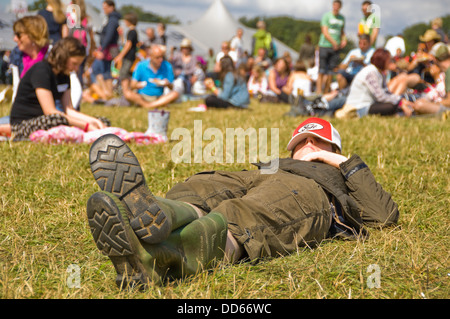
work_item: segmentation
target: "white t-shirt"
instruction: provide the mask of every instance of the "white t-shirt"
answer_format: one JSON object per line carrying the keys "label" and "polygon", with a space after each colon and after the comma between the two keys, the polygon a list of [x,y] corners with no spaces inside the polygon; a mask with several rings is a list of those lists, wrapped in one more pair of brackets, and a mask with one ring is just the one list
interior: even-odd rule
{"label": "white t-shirt", "polygon": [[[228,54],[235,63],[238,61],[238,56],[236,51],[229,51],[229,53]],[[216,56],[216,62],[220,62],[220,59],[225,55],[223,51],[219,52]]]}
{"label": "white t-shirt", "polygon": [[397,54],[397,49],[400,49],[402,54],[402,56],[405,52],[405,44],[404,39],[398,36],[394,36],[387,41],[385,45],[385,49],[389,51],[392,57],[396,56]]}

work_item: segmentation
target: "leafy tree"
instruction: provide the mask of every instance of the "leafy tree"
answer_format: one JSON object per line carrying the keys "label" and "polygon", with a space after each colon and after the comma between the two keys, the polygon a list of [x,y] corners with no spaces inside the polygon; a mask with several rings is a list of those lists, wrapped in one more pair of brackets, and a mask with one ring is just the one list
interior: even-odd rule
{"label": "leafy tree", "polygon": [[138,17],[138,21],[151,22],[160,22],[168,24],[178,24],[181,22],[173,16],[168,16],[166,17],[160,16],[152,12],[149,12],[145,11],[140,7],[132,5],[123,5],[119,10],[119,11],[122,15],[122,16],[126,14],[131,12],[135,13]]}
{"label": "leafy tree", "polygon": [[430,25],[428,24],[423,23],[420,23],[413,25],[404,29],[402,34],[405,41],[405,54],[408,55],[412,52],[417,50],[418,45],[420,42],[419,37],[423,35],[429,28],[430,30]]}
{"label": "leafy tree", "polygon": [[[297,19],[287,16],[267,17],[257,16],[253,18],[240,17],[239,21],[243,24],[251,28],[256,28],[256,25],[259,20],[265,21],[267,30],[276,38],[295,50],[299,50],[304,41],[307,34],[311,35],[312,43],[317,46],[321,32],[320,23],[319,21],[310,21]],[[347,47],[342,51],[342,55],[344,55],[356,45],[350,39]]]}
{"label": "leafy tree", "polygon": [[28,5],[28,10],[31,11],[36,11],[44,9],[47,7],[47,4],[46,0],[37,0],[32,3],[33,4]]}

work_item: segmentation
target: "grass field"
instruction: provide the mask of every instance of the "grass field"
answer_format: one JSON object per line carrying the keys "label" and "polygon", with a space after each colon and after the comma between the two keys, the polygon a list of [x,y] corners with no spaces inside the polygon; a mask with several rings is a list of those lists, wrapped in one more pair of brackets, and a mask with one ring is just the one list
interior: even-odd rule
{"label": "grass field", "polygon": [[[182,282],[173,282],[161,287],[151,287],[145,292],[130,290],[120,292],[114,284],[115,272],[110,260],[99,253],[91,237],[85,213],[88,197],[99,189],[91,175],[88,159],[89,145],[46,145],[27,142],[0,142],[0,298],[104,298],[109,299],[132,298],[287,298],[390,298],[437,299],[450,297],[449,237],[450,177],[450,122],[437,118],[391,118],[368,117],[357,120],[331,120],[342,136],[344,155],[358,154],[365,160],[378,180],[400,206],[399,226],[382,230],[374,229],[367,241],[325,241],[317,249],[301,248],[291,256],[264,260],[256,265],[245,263],[231,266],[223,265]],[[188,113],[186,109],[197,104],[188,102],[171,106],[169,134],[176,128],[186,128],[193,132],[194,120],[202,120],[202,129],[217,128],[224,132],[226,128],[279,128],[280,156],[285,157],[289,155],[285,149],[293,130],[305,118],[288,118],[281,116],[290,109],[288,105],[257,104],[254,100],[248,110],[209,110],[205,113]],[[142,165],[148,183],[156,195],[161,196],[176,183],[199,171],[221,169],[254,169],[250,163],[186,163],[174,164],[171,160],[172,149],[179,141],[173,141],[162,145],[130,145]],[[81,110],[91,115],[108,117],[113,125],[131,131],[145,131],[147,127],[147,111],[136,108],[109,108],[84,104]],[[3,104],[0,108],[0,116],[8,115],[10,106]]]}

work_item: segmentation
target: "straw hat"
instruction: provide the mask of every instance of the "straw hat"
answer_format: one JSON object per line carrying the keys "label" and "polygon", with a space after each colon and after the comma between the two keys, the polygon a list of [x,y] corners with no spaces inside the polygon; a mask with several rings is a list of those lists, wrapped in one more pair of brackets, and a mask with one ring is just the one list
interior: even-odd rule
{"label": "straw hat", "polygon": [[190,40],[186,38],[184,38],[181,43],[180,46],[180,48],[188,48],[192,49],[192,44]]}
{"label": "straw hat", "polygon": [[425,42],[431,41],[434,40],[440,41],[441,40],[441,36],[434,30],[430,29],[426,31],[424,35],[419,37],[420,41]]}

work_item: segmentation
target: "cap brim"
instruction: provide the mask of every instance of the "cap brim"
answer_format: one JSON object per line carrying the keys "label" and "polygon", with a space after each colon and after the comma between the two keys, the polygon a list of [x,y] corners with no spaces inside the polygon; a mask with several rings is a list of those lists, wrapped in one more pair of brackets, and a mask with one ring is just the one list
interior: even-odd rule
{"label": "cap brim", "polygon": [[299,133],[296,135],[292,137],[287,146],[287,150],[290,151],[292,151],[300,141],[307,137],[307,136],[312,135],[317,137],[321,139],[322,140],[334,145],[339,148],[339,146],[334,143],[330,140],[329,140],[318,134],[317,134],[310,131],[307,132]]}

